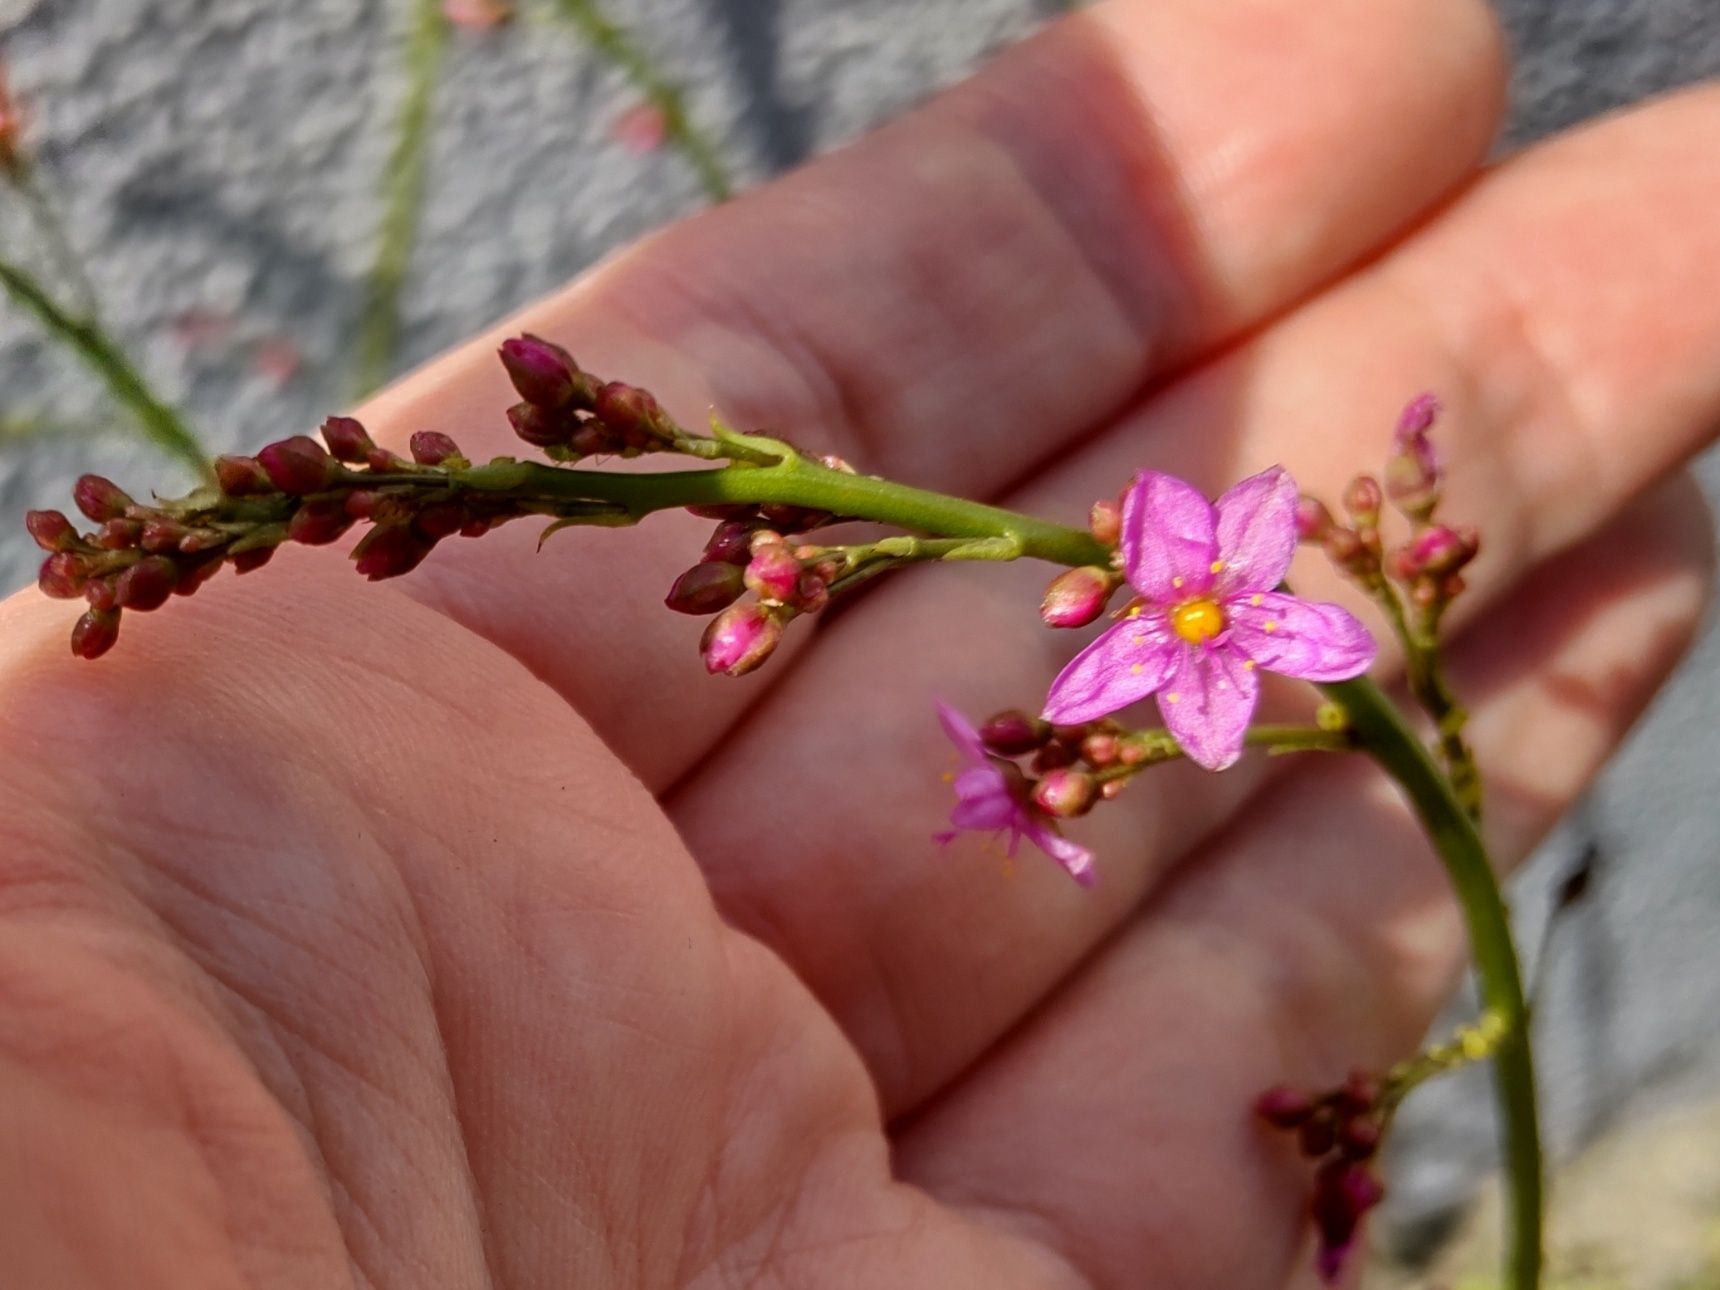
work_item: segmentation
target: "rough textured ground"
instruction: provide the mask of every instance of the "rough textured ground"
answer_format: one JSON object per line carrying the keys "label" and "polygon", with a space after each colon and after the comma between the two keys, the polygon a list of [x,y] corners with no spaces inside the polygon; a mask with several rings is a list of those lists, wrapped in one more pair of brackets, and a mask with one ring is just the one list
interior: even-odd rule
{"label": "rough textured ground", "polygon": [[[69,211],[68,232],[89,256],[109,322],[134,342],[149,371],[219,447],[249,447],[310,425],[343,401],[343,357],[369,257],[375,186],[399,89],[393,55],[402,3],[302,0],[0,0],[0,37],[16,83],[36,106],[35,135]],[[1568,1151],[1614,1121],[1681,1090],[1720,1087],[1720,865],[1712,803],[1720,797],[1720,637],[1713,634],[1591,801],[1533,870],[1518,899],[1531,945],[1549,883],[1573,855],[1592,845],[1603,859],[1594,900],[1562,929],[1544,1006],[1543,1065],[1555,1144]],[[699,204],[695,182],[673,153],[633,156],[611,138],[613,120],[632,102],[617,75],[597,65],[558,29],[530,23],[496,37],[457,40],[447,66],[435,146],[436,179],[418,264],[405,298],[405,362],[419,361],[566,278],[610,248]],[[1063,6],[1059,0],[608,0],[694,88],[693,105],[749,180],[762,177],[889,117]],[[1502,0],[1520,55],[1511,139],[1517,143],[1595,113],[1720,71],[1720,4],[1713,0]],[[1475,1090],[1456,1085],[1417,1100],[1398,1151],[1397,1229],[1411,1244],[1437,1234],[1488,1163],[1490,1127],[1474,1116]],[[23,585],[35,560],[18,524],[27,506],[60,502],[75,472],[92,464],[127,481],[162,480],[160,460],[125,438],[0,442],[0,586]],[[100,426],[112,415],[84,377],[11,310],[0,309],[0,416]]]}

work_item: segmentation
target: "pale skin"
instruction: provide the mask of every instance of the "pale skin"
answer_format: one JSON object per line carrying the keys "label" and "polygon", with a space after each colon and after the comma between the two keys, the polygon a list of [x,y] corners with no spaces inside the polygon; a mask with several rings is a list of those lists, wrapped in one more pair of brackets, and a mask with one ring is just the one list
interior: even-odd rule
{"label": "pale skin", "polygon": [[[704,678],[693,651],[699,626],[658,604],[706,526],[662,516],[636,531],[560,534],[539,556],[523,527],[442,551],[406,582],[369,588],[330,551],[302,551],[129,625],[116,652],[95,665],[67,657],[68,608],[27,591],[0,605],[0,1260],[20,1287],[1064,1287],[1305,1287],[1304,1166],[1247,1114],[1252,1095],[1279,1080],[1324,1083],[1412,1051],[1463,963],[1461,930],[1438,867],[1384,781],[1349,758],[1160,769],[1076,828],[1100,859],[1090,893],[1033,853],[1007,867],[968,839],[941,856],[929,839],[949,807],[934,695],[974,713],[1034,701],[1085,635],[1049,633],[1033,613],[1048,567],[925,569],[882,586],[744,683]],[[1711,581],[1709,525],[1682,467],[1720,420],[1720,92],[1694,90],[1481,169],[1502,101],[1498,39],[1480,6],[1458,0],[1145,0],[1097,5],[852,150],[638,246],[512,322],[568,344],[592,370],[651,386],[693,424],[706,408],[846,454],[865,469],[1074,521],[1145,465],[1218,489],[1275,461],[1328,495],[1380,459],[1397,408],[1425,388],[1443,396],[1450,512],[1486,535],[1451,655],[1490,788],[1489,841],[1515,864],[1595,773],[1689,642]],[[510,450],[495,333],[430,365],[360,411],[380,439],[447,430],[476,457]],[[1286,688],[1274,715],[1307,713],[1311,692]],[[1310,560],[1298,587],[1343,594]]]}

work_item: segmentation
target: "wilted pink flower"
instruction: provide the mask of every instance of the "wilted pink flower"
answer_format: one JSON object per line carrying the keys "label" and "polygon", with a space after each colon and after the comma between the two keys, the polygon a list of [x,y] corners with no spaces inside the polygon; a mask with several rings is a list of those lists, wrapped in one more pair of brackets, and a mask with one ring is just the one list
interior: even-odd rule
{"label": "wilted pink flower", "polygon": [[1011,776],[1012,764],[990,757],[977,729],[958,711],[940,702],[937,706],[940,725],[959,752],[963,765],[953,781],[958,800],[949,817],[954,830],[936,835],[942,843],[953,839],[960,830],[1008,834],[1007,853],[1014,856],[1024,836],[1057,861],[1076,881],[1089,886],[1094,880],[1092,852],[1061,836],[1049,820],[1033,806],[1020,775]]}
{"label": "wilted pink flower", "polygon": [[508,21],[513,17],[514,5],[506,0],[443,0],[442,9],[443,15],[451,24],[468,30],[481,31],[489,29]]}
{"label": "wilted pink flower", "polygon": [[661,147],[667,139],[668,121],[662,110],[655,105],[647,103],[632,107],[617,118],[611,128],[612,137],[629,151],[641,155],[650,153]]}
{"label": "wilted pink flower", "polygon": [[1288,472],[1277,466],[1236,485],[1214,505],[1182,480],[1156,472],[1141,472],[1127,495],[1120,544],[1126,577],[1142,601],[1071,662],[1053,683],[1043,716],[1056,724],[1081,725],[1155,694],[1166,725],[1190,758],[1207,769],[1223,769],[1239,758],[1260,691],[1257,668],[1314,681],[1341,681],[1366,671],[1376,655],[1374,640],[1357,620],[1336,605],[1307,602],[1274,590],[1287,571],[1297,543],[1298,491]]}
{"label": "wilted pink flower", "polygon": [[1437,506],[1443,481],[1442,461],[1429,436],[1441,407],[1433,394],[1423,394],[1411,402],[1402,413],[1394,435],[1393,454],[1387,465],[1385,477],[1387,493],[1400,510],[1413,519],[1426,521]]}

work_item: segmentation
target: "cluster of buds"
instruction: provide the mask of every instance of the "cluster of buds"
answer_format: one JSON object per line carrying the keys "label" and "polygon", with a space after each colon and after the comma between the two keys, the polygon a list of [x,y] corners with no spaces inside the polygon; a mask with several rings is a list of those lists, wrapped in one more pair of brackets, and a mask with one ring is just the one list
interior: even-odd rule
{"label": "cluster of buds", "polygon": [[93,660],[114,646],[123,612],[159,609],[172,595],[190,596],[228,563],[241,575],[264,566],[285,542],[316,546],[337,542],[357,523],[373,526],[351,553],[359,571],[373,581],[403,575],[418,565],[441,540],[455,535],[478,536],[521,513],[514,499],[458,489],[451,474],[470,465],[449,436],[425,431],[411,437],[409,460],[376,446],[358,420],[335,416],[323,426],[324,443],[299,435],[270,444],[254,456],[223,456],[212,463],[216,483],[180,501],[141,504],[103,476],[85,475],[74,486],[74,505],[95,527],[84,532],[59,511],[33,511],[26,525],[39,546],[49,553],[38,578],[41,591],[54,598],[87,600],[89,606],[72,631],[73,654]]}
{"label": "cluster of buds", "polygon": [[1021,797],[1051,819],[1069,819],[1087,814],[1098,802],[1115,798],[1122,790],[1131,772],[1175,755],[1175,743],[1160,732],[1132,732],[1111,718],[1074,726],[1056,725],[1017,709],[997,713],[978,727],[979,738],[989,753],[1019,763]]}
{"label": "cluster of buds", "polygon": [[[701,639],[700,654],[709,673],[740,677],[759,668],[776,650],[790,621],[799,616],[817,613],[829,605],[832,585],[844,571],[844,560],[832,551],[792,539],[836,521],[831,513],[783,504],[734,503],[691,507],[691,514],[719,521],[698,562],[677,578],[665,599],[666,606],[680,613],[713,617]],[[852,467],[838,457],[825,456],[817,459],[828,468],[852,474]]]}
{"label": "cluster of buds", "polygon": [[[1479,536],[1472,527],[1446,525],[1435,520],[1443,485],[1443,468],[1429,436],[1440,410],[1432,395],[1423,395],[1408,405],[1400,418],[1382,483],[1371,475],[1357,476],[1344,491],[1343,507],[1349,523],[1339,523],[1321,500],[1304,496],[1298,516],[1301,540],[1321,545],[1335,566],[1375,596],[1385,593],[1389,581],[1401,587],[1424,623],[1432,624],[1465,588],[1462,571],[1479,553]],[[1381,532],[1382,512],[1387,500],[1411,523],[1410,540],[1387,551]]]}
{"label": "cluster of buds", "polygon": [[567,462],[597,455],[631,457],[654,451],[673,450],[684,443],[684,433],[648,391],[622,382],[601,382],[582,370],[565,347],[529,334],[503,342],[499,356],[522,401],[507,410],[515,434],[556,461]]}
{"label": "cluster of buds", "polygon": [[1284,1085],[1267,1091],[1256,1102],[1257,1114],[1270,1125],[1295,1134],[1300,1154],[1317,1163],[1311,1210],[1318,1240],[1317,1267],[1324,1280],[1335,1282],[1353,1250],[1364,1216],[1384,1198],[1384,1188],[1369,1164],[1379,1151],[1393,1099],[1388,1098],[1386,1082],[1358,1070],[1336,1089],[1316,1094]]}
{"label": "cluster of buds", "polygon": [[[1054,578],[1043,597],[1040,612],[1043,621],[1052,628],[1078,628],[1087,626],[1103,615],[1112,597],[1125,580],[1116,568],[1093,565],[1071,569]],[[1098,542],[1114,550],[1120,541],[1122,518],[1121,501],[1101,500],[1092,506],[1089,517],[1089,529]]]}

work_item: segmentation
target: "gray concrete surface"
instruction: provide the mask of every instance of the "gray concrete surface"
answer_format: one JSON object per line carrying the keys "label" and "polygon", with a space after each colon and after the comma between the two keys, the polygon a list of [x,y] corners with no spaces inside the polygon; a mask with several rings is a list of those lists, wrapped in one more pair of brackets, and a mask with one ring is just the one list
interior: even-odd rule
{"label": "gray concrete surface", "polygon": [[[308,426],[341,402],[344,354],[368,261],[376,180],[398,91],[392,52],[401,5],[329,0],[0,0],[0,48],[36,114],[33,133],[67,208],[69,236],[88,251],[108,319],[217,446],[245,448]],[[1714,810],[1720,799],[1720,636],[1711,635],[1602,785],[1531,870],[1518,895],[1527,942],[1535,943],[1549,887],[1573,855],[1591,847],[1603,858],[1593,899],[1561,929],[1542,1015],[1542,1058],[1554,1143],[1566,1150],[1657,1099],[1720,1086],[1720,830]],[[491,39],[457,41],[447,67],[435,147],[437,182],[405,308],[405,364],[424,358],[566,278],[606,250],[699,205],[693,179],[672,153],[632,156],[610,138],[611,121],[631,101],[621,81],[556,32],[524,27]],[[1063,6],[1046,0],[608,0],[693,87],[693,107],[749,179],[763,177],[892,115]],[[1595,113],[1720,71],[1720,0],[1502,0],[1519,55],[1510,139],[1518,143]],[[1419,1098],[1404,1122],[1394,1212],[1411,1243],[1435,1235],[1490,1159],[1489,1134],[1475,1089],[1458,1083]],[[92,466],[138,484],[171,474],[146,447],[115,435],[0,444],[0,584],[22,586],[36,561],[18,523],[27,506],[61,503],[76,472]],[[84,376],[12,310],[0,307],[0,414],[100,426],[114,415]]]}

